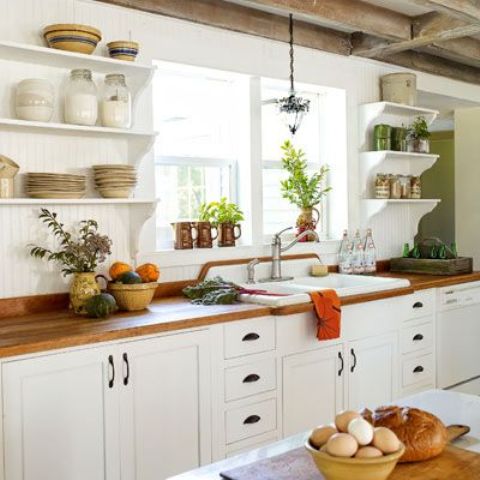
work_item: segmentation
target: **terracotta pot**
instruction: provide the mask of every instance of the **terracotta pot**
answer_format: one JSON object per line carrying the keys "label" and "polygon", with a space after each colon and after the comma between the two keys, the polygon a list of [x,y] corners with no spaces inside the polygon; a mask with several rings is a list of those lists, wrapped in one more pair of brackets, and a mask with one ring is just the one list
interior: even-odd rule
{"label": "terracotta pot", "polygon": [[[223,223],[218,225],[218,247],[231,247],[236,245],[236,240],[240,238],[241,234],[241,228],[239,224],[234,225],[230,223]],[[237,233],[234,232],[237,228]]]}
{"label": "terracotta pot", "polygon": [[78,314],[83,315],[87,313],[85,309],[85,304],[89,298],[90,298],[102,292],[95,278],[95,272],[88,272],[86,273],[75,273],[70,289],[70,305],[74,312]]}
{"label": "terracotta pot", "polygon": [[[320,213],[318,209],[314,207],[301,208],[301,213],[297,219],[296,223],[297,231],[297,236],[304,232],[306,230],[315,230],[319,222],[320,218]],[[303,242],[308,242],[316,240],[312,235],[307,235],[307,236],[298,241]]]}

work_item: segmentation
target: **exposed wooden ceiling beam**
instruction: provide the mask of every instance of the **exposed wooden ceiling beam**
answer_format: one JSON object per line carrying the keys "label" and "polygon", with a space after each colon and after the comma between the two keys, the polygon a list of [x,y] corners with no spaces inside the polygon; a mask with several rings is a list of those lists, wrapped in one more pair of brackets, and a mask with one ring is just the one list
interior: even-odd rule
{"label": "exposed wooden ceiling beam", "polygon": [[244,0],[247,4],[272,8],[299,15],[310,21],[323,22],[334,28],[347,29],[351,31],[361,31],[368,34],[392,40],[407,40],[411,38],[411,19],[406,15],[358,0]]}
{"label": "exposed wooden ceiling beam", "polygon": [[464,38],[442,43],[435,43],[424,48],[424,51],[431,54],[468,65],[476,67],[480,67],[480,40],[473,38]]}
{"label": "exposed wooden ceiling beam", "polygon": [[413,38],[409,40],[396,42],[390,42],[383,40],[370,38],[364,35],[358,35],[354,36],[353,49],[352,53],[356,55],[372,58],[394,54],[402,51],[420,48],[434,43],[449,40],[466,37],[480,33],[480,23],[475,24],[467,23],[461,20],[436,12],[431,12],[415,18],[412,22],[412,28]]}
{"label": "exposed wooden ceiling beam", "polygon": [[[288,18],[251,8],[231,3],[227,3],[221,0],[96,0],[102,2],[131,8],[217,27],[285,42],[289,41]],[[337,31],[302,21],[295,21],[295,44],[342,55],[349,55],[351,50],[350,37],[347,33]]]}
{"label": "exposed wooden ceiling beam", "polygon": [[389,57],[387,62],[414,70],[422,71],[430,74],[448,77],[453,79],[476,84],[480,84],[480,69],[437,57],[426,53],[411,51],[397,53]]}
{"label": "exposed wooden ceiling beam", "polygon": [[476,0],[413,0],[416,4],[428,7],[451,16],[467,22],[480,22],[480,3]]}

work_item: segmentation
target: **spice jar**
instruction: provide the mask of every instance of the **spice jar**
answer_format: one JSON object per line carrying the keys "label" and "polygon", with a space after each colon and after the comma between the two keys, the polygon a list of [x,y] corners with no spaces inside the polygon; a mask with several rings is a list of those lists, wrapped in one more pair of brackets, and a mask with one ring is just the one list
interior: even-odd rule
{"label": "spice jar", "polygon": [[407,175],[403,175],[399,177],[400,182],[401,194],[401,198],[404,199],[410,199],[411,197],[411,177]]}
{"label": "spice jar", "polygon": [[90,70],[84,69],[76,69],[71,71],[70,78],[66,88],[65,103],[65,113],[64,111],[65,122],[71,124],[89,126],[95,126],[98,114],[98,109],[97,90],[92,78],[92,74]]}
{"label": "spice jar", "polygon": [[390,199],[390,184],[388,176],[384,174],[379,173],[376,177],[375,184],[375,198],[380,199]]}
{"label": "spice jar", "polygon": [[412,176],[411,179],[411,190],[410,194],[412,199],[420,199],[422,198],[422,194],[421,179],[419,176]]}
{"label": "spice jar", "polygon": [[393,199],[401,199],[402,196],[401,183],[399,175],[392,175],[389,177],[390,185],[390,198]]}
{"label": "spice jar", "polygon": [[42,79],[26,79],[18,83],[16,93],[16,97],[15,101],[17,118],[23,120],[47,122],[50,121],[54,110],[54,87],[49,81]]}
{"label": "spice jar", "polygon": [[105,76],[105,83],[102,96],[101,107],[101,119],[102,125],[106,127],[123,128],[129,128],[131,125],[131,95],[125,81],[125,76],[121,74],[111,74]]}

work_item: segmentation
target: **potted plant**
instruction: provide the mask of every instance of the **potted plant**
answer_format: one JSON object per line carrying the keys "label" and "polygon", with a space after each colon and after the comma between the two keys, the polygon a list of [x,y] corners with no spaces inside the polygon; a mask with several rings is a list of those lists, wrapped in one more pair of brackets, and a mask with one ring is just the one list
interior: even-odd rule
{"label": "potted plant", "polygon": [[428,125],[424,117],[418,116],[414,121],[408,130],[408,146],[410,152],[425,153],[429,153],[430,149],[429,139],[431,135],[428,129]]}
{"label": "potted plant", "polygon": [[224,197],[217,201],[201,204],[199,210],[199,220],[205,222],[210,222],[218,231],[218,246],[222,247],[235,246],[236,241],[241,235],[241,228],[239,222],[243,221],[244,217],[243,213],[235,203],[228,202],[227,198]]}
{"label": "potted plant", "polygon": [[54,239],[58,244],[58,248],[54,250],[38,246],[32,245],[30,253],[33,257],[55,262],[61,265],[63,276],[74,275],[73,281],[70,290],[70,304],[76,314],[86,314],[85,305],[89,298],[100,293],[100,289],[95,279],[95,271],[98,265],[104,262],[111,253],[112,240],[107,236],[98,233],[98,223],[94,220],[84,220],[80,222],[78,232],[74,233],[68,232],[57,218],[57,214],[46,209],[42,208],[39,217],[42,221],[52,232]]}
{"label": "potted plant", "polygon": [[[300,149],[296,149],[288,139],[281,147],[284,153],[282,160],[282,168],[287,171],[289,175],[286,179],[281,181],[281,189],[282,197],[298,207],[301,211],[296,223],[297,229],[297,235],[308,229],[315,230],[321,217],[319,210],[315,207],[321,203],[323,197],[331,190],[331,187],[325,185],[326,181],[326,177],[329,169],[326,165],[321,166],[318,171],[309,176],[307,172],[308,167],[304,152]],[[305,241],[313,241],[313,238],[305,238]]]}

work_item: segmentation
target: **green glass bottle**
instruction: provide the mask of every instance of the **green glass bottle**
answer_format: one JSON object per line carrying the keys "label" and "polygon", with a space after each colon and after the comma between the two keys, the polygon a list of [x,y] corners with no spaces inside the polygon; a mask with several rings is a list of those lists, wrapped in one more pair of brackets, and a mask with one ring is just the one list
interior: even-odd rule
{"label": "green glass bottle", "polygon": [[458,253],[457,246],[455,242],[452,243],[450,248],[454,258],[458,258]]}
{"label": "green glass bottle", "polygon": [[430,252],[430,258],[433,259],[437,259],[438,257],[438,250],[436,246],[434,245],[432,245]]}
{"label": "green glass bottle", "polygon": [[410,248],[409,243],[405,243],[403,247],[402,256],[404,258],[409,258],[410,256]]}
{"label": "green glass bottle", "polygon": [[421,258],[421,254],[420,249],[418,245],[414,245],[414,248],[412,253],[412,257],[416,259],[420,259]]}
{"label": "green glass bottle", "polygon": [[443,244],[439,247],[438,252],[438,258],[444,260],[448,257],[447,256],[446,245],[444,244]]}

